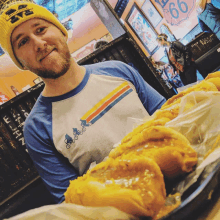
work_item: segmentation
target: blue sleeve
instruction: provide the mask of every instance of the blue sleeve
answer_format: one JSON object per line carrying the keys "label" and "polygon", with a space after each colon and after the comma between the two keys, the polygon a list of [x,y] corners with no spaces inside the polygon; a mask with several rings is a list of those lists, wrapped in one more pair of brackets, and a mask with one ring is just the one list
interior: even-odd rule
{"label": "blue sleeve", "polygon": [[48,131],[42,125],[42,120],[31,119],[33,120],[27,119],[24,128],[24,132],[25,142],[30,156],[34,162],[36,168],[40,176],[48,189],[54,198],[55,202],[60,203],[64,201],[64,194],[69,185],[69,181],[77,178],[78,174],[68,160],[56,150],[54,145],[48,137]]}
{"label": "blue sleeve", "polygon": [[[135,67],[135,69],[129,65],[119,61],[105,61],[107,62],[102,62],[104,63],[111,62],[111,67],[115,70],[110,74],[112,75],[124,78],[125,80],[129,81],[133,84],[140,99],[143,105],[149,114],[150,115],[152,115],[156,110],[161,108],[161,107],[166,101],[166,99],[147,83],[139,73]],[[107,66],[106,63],[105,66]]]}

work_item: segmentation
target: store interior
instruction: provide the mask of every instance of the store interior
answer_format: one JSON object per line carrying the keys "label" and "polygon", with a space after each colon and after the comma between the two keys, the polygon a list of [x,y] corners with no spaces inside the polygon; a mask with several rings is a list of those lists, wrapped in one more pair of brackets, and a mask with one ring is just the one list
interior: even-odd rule
{"label": "store interior", "polygon": [[[116,22],[105,23],[105,17],[109,13],[98,15],[95,11],[91,1],[95,4],[96,0],[34,0],[34,2],[46,8],[56,16],[68,31],[68,45],[72,57],[81,65],[105,61],[107,55],[110,60],[115,58],[113,51],[122,52],[115,55],[121,57],[129,64],[135,68],[138,67],[141,74],[145,80],[167,99],[178,93],[184,85],[179,82],[178,74],[174,75],[179,84],[170,87],[158,72],[152,61],[167,63],[169,62],[163,48],[159,46],[156,39],[159,34],[164,33],[168,35],[170,41],[178,40],[184,45],[192,49],[197,68],[197,81],[203,80],[208,73],[216,71],[220,68],[220,58],[218,49],[220,42],[214,34],[208,34],[203,32],[198,22],[196,7],[196,0],[173,1],[149,0],[108,0],[107,2],[113,11],[116,18]],[[4,51],[0,47],[0,103],[2,111],[2,119],[4,122],[2,126],[7,125],[12,129],[16,125],[13,109],[19,110],[20,114],[23,110],[22,123],[23,123],[44,86],[42,79],[33,73],[27,70],[23,71],[18,68]],[[14,192],[5,200],[0,201],[0,217],[10,217],[34,208],[55,203],[37,173],[33,169],[33,176],[28,177],[26,183],[22,187],[18,186]],[[146,37],[142,37],[137,21],[141,22],[147,32]],[[115,33],[115,27],[119,27],[122,34],[120,39],[120,33]],[[5,118],[8,114],[13,120],[7,123]],[[174,79],[173,71],[171,69],[171,78]],[[203,66],[208,62],[207,69]],[[19,138],[17,142],[19,145]]]}
{"label": "store interior", "polygon": [[[113,39],[111,34],[92,8],[88,0],[80,1],[64,0],[66,1],[54,0],[35,0],[36,3],[45,7],[58,16],[58,18],[64,25],[67,29],[69,34],[68,44],[72,56],[78,61],[94,51],[94,46],[97,41],[103,40],[110,43]],[[159,48],[158,45],[153,45],[157,48],[152,51],[150,46],[147,47],[140,38],[129,23],[129,14],[134,6],[143,13],[148,22],[151,26],[154,33],[159,34],[163,32],[164,28],[169,31],[172,36],[173,34],[173,39],[177,39],[185,45],[192,41],[195,37],[197,35],[203,31],[200,29],[195,8],[195,4],[190,6],[192,9],[188,8],[189,13],[180,22],[173,23],[168,19],[170,19],[163,11],[163,7],[156,1],[134,0],[126,1],[108,0],[109,4],[114,8],[120,19],[147,57],[152,56],[154,60],[167,62],[167,59],[162,48]],[[22,71],[16,67],[9,57],[1,49],[0,64],[1,65],[0,72],[0,81],[1,93],[10,99],[30,88],[42,80],[30,71]],[[147,16],[147,12],[146,8],[151,3],[152,8],[157,12],[159,17],[155,24],[151,24],[150,20]],[[202,80],[203,78],[198,70],[198,80]]]}

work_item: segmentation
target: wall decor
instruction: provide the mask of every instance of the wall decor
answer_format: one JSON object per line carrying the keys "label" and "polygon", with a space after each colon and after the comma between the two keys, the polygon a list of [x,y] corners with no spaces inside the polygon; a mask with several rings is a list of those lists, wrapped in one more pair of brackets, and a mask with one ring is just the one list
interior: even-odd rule
{"label": "wall decor", "polygon": [[134,3],[130,11],[125,19],[125,20],[129,26],[136,35],[141,42],[147,50],[148,51],[150,55],[154,54],[159,47],[158,48],[158,44],[156,40],[157,38],[157,33],[149,21],[144,14],[139,8],[136,3]]}
{"label": "wall decor", "polygon": [[150,0],[146,0],[142,6],[141,8],[143,12],[146,16],[154,28],[156,28],[158,24],[162,21],[163,18],[157,10]]}
{"label": "wall decor", "polygon": [[188,19],[194,8],[195,8],[196,0],[154,0],[155,2],[159,4],[163,11],[163,15],[167,22],[172,25],[177,25],[177,26],[182,22]]}

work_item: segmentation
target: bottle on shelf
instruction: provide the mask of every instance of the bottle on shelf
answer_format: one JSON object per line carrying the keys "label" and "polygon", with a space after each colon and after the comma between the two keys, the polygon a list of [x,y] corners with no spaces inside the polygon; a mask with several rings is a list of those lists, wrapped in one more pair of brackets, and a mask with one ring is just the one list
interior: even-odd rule
{"label": "bottle on shelf", "polygon": [[13,86],[11,86],[11,88],[15,95],[19,95],[20,94],[18,90]]}

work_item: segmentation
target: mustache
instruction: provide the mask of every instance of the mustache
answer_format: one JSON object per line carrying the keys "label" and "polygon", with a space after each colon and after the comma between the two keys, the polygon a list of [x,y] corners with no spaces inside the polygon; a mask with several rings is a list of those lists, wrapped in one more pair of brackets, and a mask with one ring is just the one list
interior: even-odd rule
{"label": "mustache", "polygon": [[43,59],[55,49],[55,46],[53,45],[49,45],[45,48],[47,49],[43,49],[45,50],[39,52],[37,55],[37,58],[36,56],[37,61],[41,61]]}

